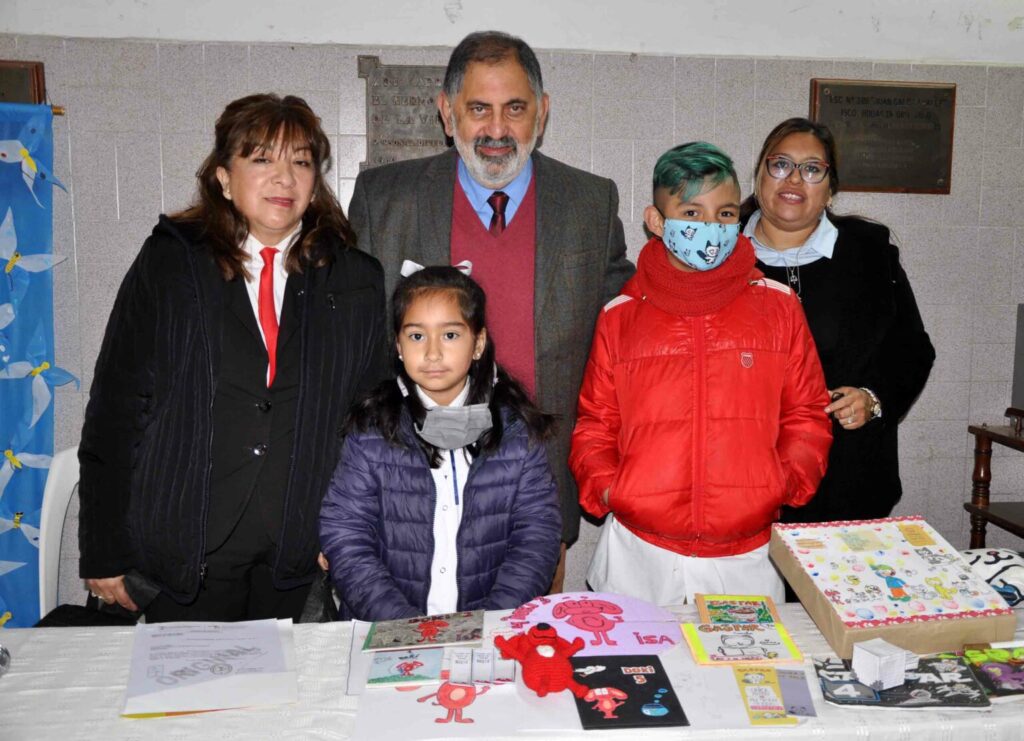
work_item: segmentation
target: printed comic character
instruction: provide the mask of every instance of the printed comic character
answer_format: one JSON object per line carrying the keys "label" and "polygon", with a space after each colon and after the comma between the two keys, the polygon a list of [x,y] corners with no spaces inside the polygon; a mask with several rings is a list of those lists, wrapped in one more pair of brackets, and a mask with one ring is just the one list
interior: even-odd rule
{"label": "printed comic character", "polygon": [[919,556],[930,565],[939,565],[950,562],[954,558],[949,554],[940,554],[933,551],[927,547],[914,548],[914,550]]}
{"label": "printed comic character", "polygon": [[957,590],[948,588],[945,587],[940,577],[936,576],[926,577],[924,580],[927,585],[933,588],[941,599],[950,599],[957,595]]}
{"label": "printed comic character", "polygon": [[708,265],[712,264],[715,260],[720,250],[720,245],[713,244],[708,240],[704,251],[698,250],[696,254]]}
{"label": "printed comic character", "polygon": [[[923,585],[914,584],[909,586],[910,592],[915,598],[923,600],[931,600],[937,598],[938,594],[933,590]],[[880,595],[880,589],[879,591],[879,597]]]}
{"label": "printed comic character", "polygon": [[614,710],[624,704],[629,695],[617,688],[609,687],[591,688],[583,698],[585,702],[594,702],[592,709],[602,713],[604,719],[616,719],[620,716],[615,715]]}
{"label": "printed comic character", "polygon": [[425,702],[433,697],[437,698],[431,705],[444,707],[447,711],[447,716],[443,718],[435,718],[435,723],[449,723],[453,721],[457,723],[471,723],[476,722],[471,718],[464,717],[463,713],[464,709],[473,703],[478,696],[487,692],[491,686],[486,685],[479,689],[474,685],[453,684],[447,681],[449,675],[449,671],[442,671],[442,677],[445,681],[441,684],[436,692],[417,699],[417,702]]}
{"label": "printed comic character", "polygon": [[858,586],[861,581],[857,575],[851,574],[845,577],[845,581],[852,586]]}
{"label": "printed comic character", "polygon": [[895,570],[890,566],[883,564],[872,564],[871,568],[878,576],[884,579],[886,586],[890,592],[889,599],[893,601],[898,601],[905,602],[911,599],[904,589],[906,583],[901,579],[895,576]]}
{"label": "printed comic character", "polygon": [[576,629],[595,633],[595,638],[590,641],[591,645],[596,646],[604,643],[609,646],[616,646],[617,642],[611,639],[608,633],[617,625],[623,621],[621,607],[613,603],[603,600],[578,599],[580,600],[569,600],[556,604],[552,612],[552,617],[556,619],[565,619],[568,624]]}
{"label": "printed comic character", "polygon": [[417,624],[417,630],[421,633],[421,638],[417,640],[417,643],[432,642],[436,641],[441,629],[449,626],[449,623],[444,620],[435,618],[422,621]]}
{"label": "printed comic character", "polygon": [[873,599],[879,599],[882,595],[881,589],[876,585],[865,585],[865,592],[869,597]]}
{"label": "printed comic character", "polygon": [[716,650],[725,657],[755,657],[759,659],[764,658],[774,658],[778,657],[778,652],[770,651],[756,645],[755,637],[748,633],[722,635],[721,640],[722,645]]}
{"label": "printed comic character", "polygon": [[979,591],[975,589],[971,589],[971,576],[964,573],[957,574],[957,583],[954,585],[961,596],[965,598],[975,597],[980,595]]}
{"label": "printed comic character", "polygon": [[1024,690],[1024,670],[1020,670],[1014,671],[1015,667],[1009,664],[994,662],[985,662],[978,666],[978,669],[990,677],[995,685],[1001,689],[1016,690]]}
{"label": "printed comic character", "polygon": [[416,669],[423,666],[422,662],[413,660],[415,661],[408,661],[397,664],[395,668],[400,676],[411,676]]}
{"label": "printed comic character", "polygon": [[692,240],[696,233],[696,227],[689,226],[684,229],[682,233],[684,237],[688,240]]}

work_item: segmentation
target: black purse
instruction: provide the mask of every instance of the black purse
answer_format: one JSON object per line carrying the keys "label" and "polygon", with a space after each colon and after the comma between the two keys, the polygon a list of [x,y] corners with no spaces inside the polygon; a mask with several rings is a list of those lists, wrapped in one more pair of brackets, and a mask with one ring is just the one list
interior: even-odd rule
{"label": "black purse", "polygon": [[134,569],[125,574],[125,589],[140,610],[136,612],[129,611],[118,604],[106,604],[90,593],[85,605],[62,604],[52,610],[38,621],[34,627],[76,627],[99,626],[125,626],[137,624],[145,609],[159,593],[159,588]]}

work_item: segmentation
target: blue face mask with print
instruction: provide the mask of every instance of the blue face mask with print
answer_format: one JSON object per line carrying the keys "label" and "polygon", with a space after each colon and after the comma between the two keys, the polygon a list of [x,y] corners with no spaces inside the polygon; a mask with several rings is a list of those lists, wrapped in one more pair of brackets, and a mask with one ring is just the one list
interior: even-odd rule
{"label": "blue face mask with print", "polygon": [[707,223],[672,219],[666,219],[664,223],[664,232],[662,240],[671,253],[686,265],[700,271],[708,271],[720,266],[731,254],[737,242],[740,228],[738,224]]}

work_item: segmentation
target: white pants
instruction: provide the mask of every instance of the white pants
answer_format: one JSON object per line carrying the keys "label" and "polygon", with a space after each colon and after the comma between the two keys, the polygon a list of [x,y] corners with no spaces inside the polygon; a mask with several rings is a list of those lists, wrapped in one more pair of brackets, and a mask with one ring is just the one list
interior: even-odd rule
{"label": "white pants", "polygon": [[769,560],[767,544],[746,553],[726,557],[706,558],[684,556],[648,543],[635,535],[609,515],[604,525],[588,571],[587,581],[595,591],[612,592],[646,600],[657,605],[674,605],[692,602],[696,593],[768,595],[778,603],[785,602],[783,581]]}

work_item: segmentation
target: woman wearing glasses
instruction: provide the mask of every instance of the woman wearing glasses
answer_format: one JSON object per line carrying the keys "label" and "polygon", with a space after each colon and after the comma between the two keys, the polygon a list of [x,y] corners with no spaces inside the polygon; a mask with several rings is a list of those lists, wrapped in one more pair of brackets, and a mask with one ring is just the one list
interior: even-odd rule
{"label": "woman wearing glasses", "polygon": [[839,186],[834,137],[826,126],[798,117],[781,122],[768,136],[759,155],[754,194],[743,203],[744,232],[754,243],[759,268],[769,277],[786,284],[800,296],[819,353],[832,400],[826,411],[832,415],[834,439],[827,472],[813,501],[799,509],[783,508],[782,521],[806,522],[887,517],[903,493],[898,471],[897,426],[925,385],[935,354],[887,227],[853,216],[837,216],[829,209]]}

